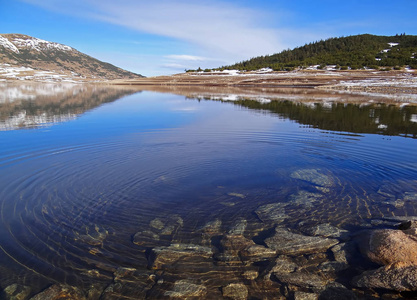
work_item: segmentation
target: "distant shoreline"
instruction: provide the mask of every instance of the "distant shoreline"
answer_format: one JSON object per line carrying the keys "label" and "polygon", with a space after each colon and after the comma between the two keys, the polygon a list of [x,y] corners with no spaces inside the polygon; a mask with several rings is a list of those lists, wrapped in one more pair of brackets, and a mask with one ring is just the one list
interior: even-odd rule
{"label": "distant shoreline", "polygon": [[349,91],[375,92],[382,93],[396,93],[417,94],[417,72],[412,70],[408,71],[387,71],[365,70],[346,71],[298,70],[290,72],[274,72],[264,73],[248,72],[225,74],[200,72],[198,73],[185,73],[168,76],[161,76],[128,80],[116,80],[109,82],[118,85],[161,86],[191,86],[248,87],[255,88],[259,87],[266,88],[314,88],[330,90]]}

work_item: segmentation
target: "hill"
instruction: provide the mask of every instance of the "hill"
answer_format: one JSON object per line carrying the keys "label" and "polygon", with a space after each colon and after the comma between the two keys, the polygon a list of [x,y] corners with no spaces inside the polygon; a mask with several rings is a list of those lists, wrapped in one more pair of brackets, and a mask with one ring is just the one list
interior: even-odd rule
{"label": "hill", "polygon": [[322,68],[328,65],[333,65],[337,68],[346,69],[357,69],[365,67],[369,68],[396,67],[410,66],[412,68],[417,69],[417,36],[403,34],[394,36],[379,36],[367,34],[329,39],[312,43],[290,50],[285,50],[276,54],[257,57],[228,66],[224,66],[216,70],[232,69],[252,71],[264,68],[270,68],[277,71],[284,70],[289,70],[300,67],[305,68],[316,65]]}
{"label": "hill", "polygon": [[9,79],[49,80],[54,81],[77,80],[101,80],[124,79],[138,78],[143,76],[122,69],[94,58],[78,51],[72,47],[57,43],[47,41],[21,34],[0,34],[0,78]]}

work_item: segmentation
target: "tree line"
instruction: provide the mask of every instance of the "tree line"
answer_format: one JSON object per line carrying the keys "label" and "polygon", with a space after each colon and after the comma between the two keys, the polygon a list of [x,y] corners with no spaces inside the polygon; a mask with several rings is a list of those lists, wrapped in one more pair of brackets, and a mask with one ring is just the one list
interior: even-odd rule
{"label": "tree line", "polygon": [[[338,69],[359,69],[363,68],[382,69],[386,68],[390,69],[394,68],[398,69],[407,66],[417,70],[417,36],[403,34],[392,36],[379,36],[367,34],[360,35],[336,38],[331,38],[307,44],[303,46],[292,49],[288,49],[276,54],[256,57],[235,64],[214,69],[219,70],[231,69],[251,71],[258,70],[262,68],[270,68],[276,71],[288,71],[298,68],[306,68],[317,64],[319,69],[331,65],[335,66]],[[211,71],[207,69],[203,71]]]}

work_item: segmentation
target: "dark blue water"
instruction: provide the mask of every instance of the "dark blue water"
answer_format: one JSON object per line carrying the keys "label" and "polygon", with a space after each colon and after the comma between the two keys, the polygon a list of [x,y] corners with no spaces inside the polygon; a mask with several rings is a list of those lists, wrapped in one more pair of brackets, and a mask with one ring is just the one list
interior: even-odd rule
{"label": "dark blue water", "polygon": [[[417,207],[417,139],[413,138],[413,108],[382,106],[371,107],[383,118],[386,114],[408,118],[404,124],[386,119],[384,125],[396,129],[388,134],[380,119],[369,115],[365,125],[359,117],[358,123],[344,124],[360,113],[353,109],[354,114],[346,119],[338,117],[344,112],[341,107],[318,113],[319,103],[315,109],[307,111],[308,105],[285,103],[285,109],[258,104],[253,101],[239,103],[191,99],[176,95],[144,92],[123,96],[110,102],[105,101],[82,109],[70,107],[75,116],[67,121],[52,122],[50,118],[34,126],[0,131],[0,198],[1,212],[0,235],[0,279],[2,288],[14,283],[31,286],[34,293],[54,283],[67,283],[86,290],[91,283],[99,282],[103,288],[113,282],[116,268],[126,267],[149,272],[149,250],[159,246],[168,246],[174,242],[199,244],[201,239],[200,229],[212,220],[221,220],[224,233],[238,220],[247,220],[247,237],[252,237],[277,225],[255,213],[258,208],[271,203],[287,203],[285,225],[295,229],[300,222],[311,224],[329,223],[342,229],[354,231],[370,226],[377,220],[400,216],[415,216]],[[313,193],[316,198],[307,203],[291,202],[303,192]],[[44,114],[51,105],[43,113],[39,107],[32,114]],[[23,101],[14,111],[19,111],[27,102]],[[344,106],[347,112],[352,113],[352,107]],[[313,116],[309,122],[305,117],[306,113]],[[7,122],[11,117],[6,115],[1,122]]]}

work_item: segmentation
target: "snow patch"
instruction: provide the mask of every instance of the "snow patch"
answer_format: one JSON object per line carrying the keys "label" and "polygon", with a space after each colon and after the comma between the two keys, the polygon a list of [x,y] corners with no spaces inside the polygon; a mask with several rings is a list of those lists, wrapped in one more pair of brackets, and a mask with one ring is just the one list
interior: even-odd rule
{"label": "snow patch", "polygon": [[262,68],[256,71],[256,73],[268,73],[273,72],[273,69],[272,69],[268,67],[266,68]]}
{"label": "snow patch", "polygon": [[19,51],[17,47],[6,38],[0,35],[0,46],[4,46],[3,47],[12,51],[16,53],[19,53]]}
{"label": "snow patch", "polygon": [[70,47],[62,44],[51,42],[44,40],[36,38],[30,38],[26,39],[18,38],[14,38],[12,41],[18,48],[33,49],[39,52],[43,51],[44,50],[55,50],[70,51],[73,49]]}

